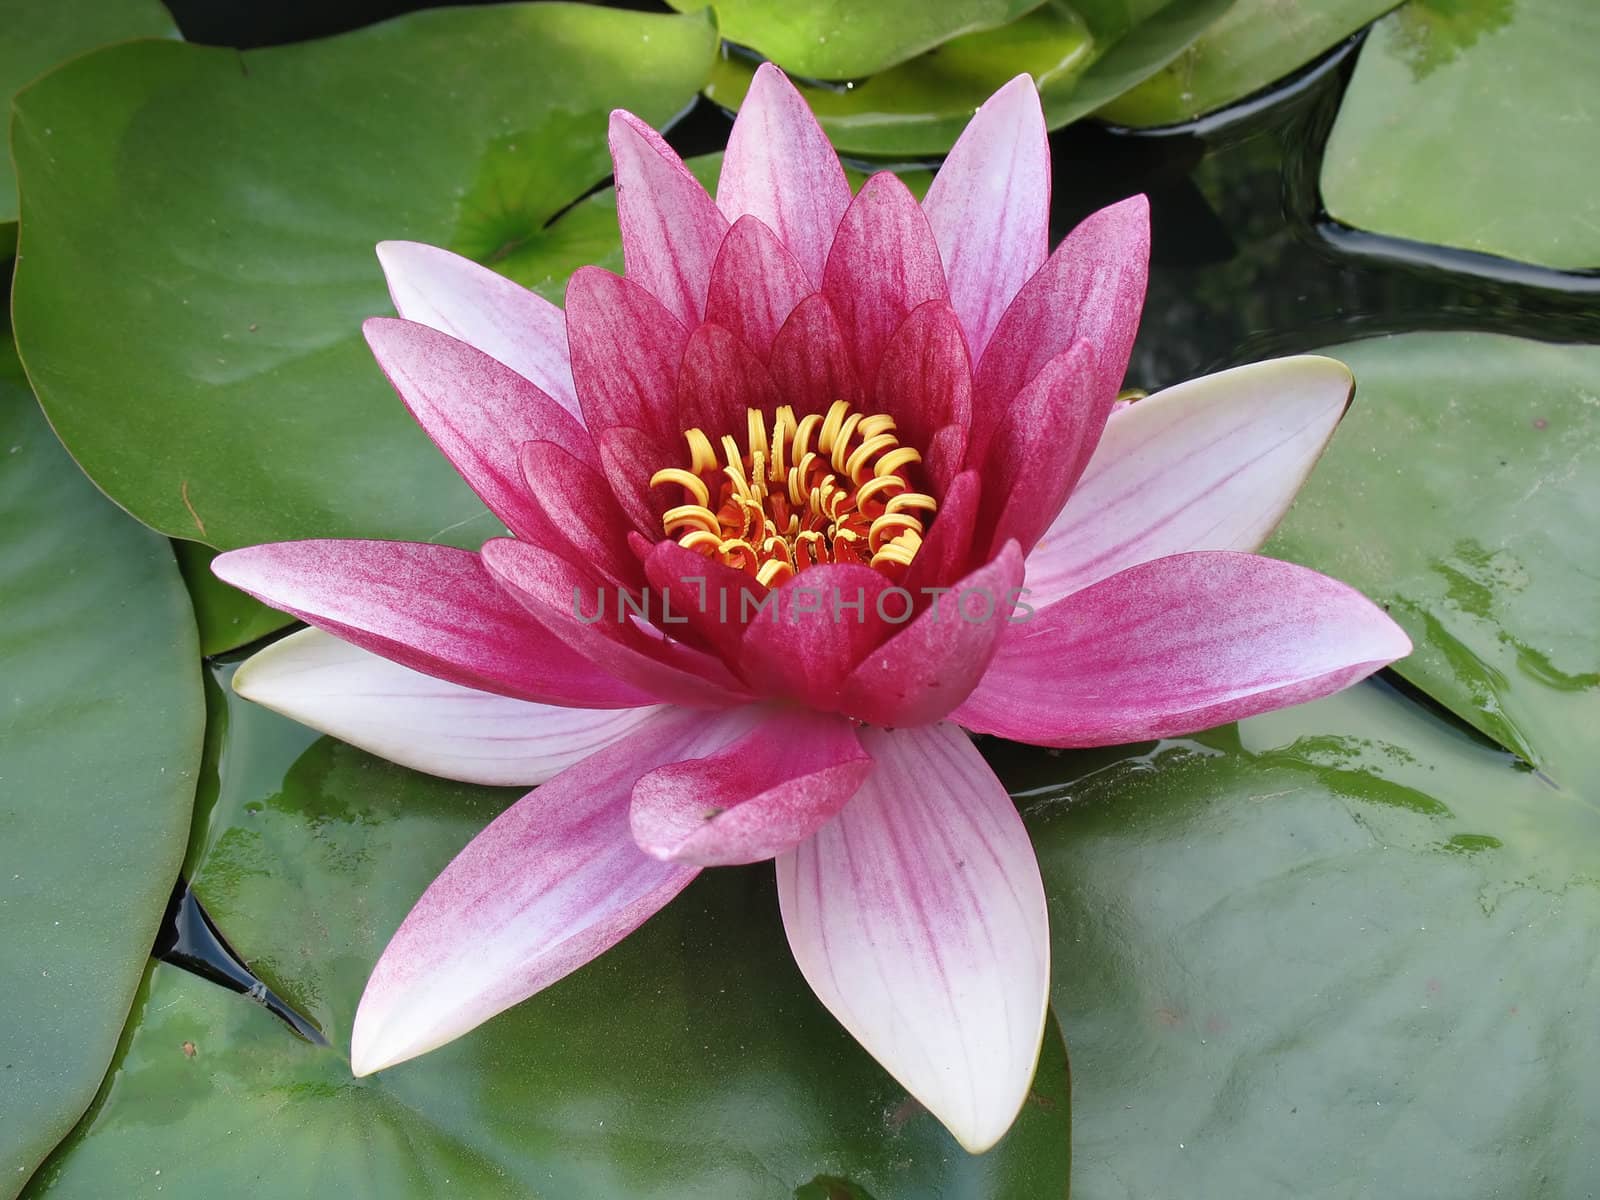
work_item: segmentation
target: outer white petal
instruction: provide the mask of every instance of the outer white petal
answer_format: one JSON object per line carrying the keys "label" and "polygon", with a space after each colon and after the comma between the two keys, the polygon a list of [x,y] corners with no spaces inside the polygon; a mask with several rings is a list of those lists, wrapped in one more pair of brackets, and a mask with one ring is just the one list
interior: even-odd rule
{"label": "outer white petal", "polygon": [[1174,386],[1116,411],[1076,488],[1027,561],[1027,602],[1037,608],[1144,561],[1194,550],[1256,550],[1281,519],[1331,437],[1350,401],[1354,382],[1345,364],[1321,356],[1297,356],[1242,366]]}
{"label": "outer white petal", "polygon": [[1011,799],[963,732],[949,723],[899,731],[864,729],[860,740],[877,761],[875,771],[833,822],[777,862],[780,905],[791,948],[804,975],[825,1005],[874,1057],[972,1153],[992,1147],[1010,1126],[1027,1096],[1041,1046],[1048,999],[1049,948],[1045,897],[1034,851]]}
{"label": "outer white petal", "polygon": [[488,785],[535,785],[627,735],[659,707],[600,710],[552,706],[494,695],[424,675],[312,628],[270,644],[242,665],[232,681],[235,691],[245,698],[393,762],[437,776]]}

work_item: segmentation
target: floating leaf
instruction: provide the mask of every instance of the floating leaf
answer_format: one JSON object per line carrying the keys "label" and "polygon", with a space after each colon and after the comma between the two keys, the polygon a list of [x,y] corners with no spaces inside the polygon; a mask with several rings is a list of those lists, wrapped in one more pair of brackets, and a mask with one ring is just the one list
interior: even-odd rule
{"label": "floating leaf", "polygon": [[[798,83],[834,145],[844,152],[888,157],[940,154],[948,150],[980,104],[1016,74],[1029,73],[1038,85],[1049,128],[1058,128],[1085,115],[1159,69],[1228,9],[1233,0],[1173,0],[1128,4],[1124,0],[1072,5],[1060,0],[1048,2],[1009,25],[957,38],[902,64],[849,86]],[[754,64],[745,57],[726,56],[715,65],[706,96],[732,110],[741,105],[754,73]]]}
{"label": "floating leaf", "polygon": [[90,476],[131,512],[162,531],[224,548],[281,538],[362,535],[481,542],[495,525],[399,404],[361,341],[361,319],[391,310],[372,247],[381,238],[414,238],[496,260],[516,257],[519,276],[538,276],[546,223],[610,171],[604,140],[607,110],[623,105],[660,124],[689,102],[704,80],[716,40],[706,17],[651,16],[584,6],[537,4],[427,11],[330,40],[244,52],[163,42],[116,46],[71,63],[20,94],[13,133],[28,242],[14,285],[19,349],[53,424]]}
{"label": "floating leaf", "polygon": [[[845,81],[878,72],[964,34],[1005,25],[1040,5],[1041,0],[942,0],[931,4],[924,0],[877,0],[867,5],[854,0],[710,0],[723,38],[751,48],[793,73],[814,79]],[[680,13],[707,9],[708,0],[668,0]]]}
{"label": "floating leaf", "polygon": [[1025,806],[1051,898],[1055,1004],[1073,1053],[1074,1196],[1336,1196],[1446,1196],[1459,1200],[1583,1196],[1600,1174],[1592,1117],[1600,1108],[1600,1022],[1600,828],[1594,771],[1551,784],[1469,738],[1378,682],[1339,696],[1180,741],[1049,759],[1026,751],[1000,752],[1003,778],[1033,796]]}
{"label": "floating leaf", "polygon": [[[178,38],[178,32],[167,12],[157,0],[0,0],[0,97],[9,97],[51,68],[79,54],[110,43],[142,37]],[[10,155],[0,153],[0,259],[9,257],[15,247],[18,212],[15,174]]]}
{"label": "floating leaf", "polygon": [[1595,729],[1600,726],[1600,577],[1596,573],[1596,530],[1600,528],[1600,347],[1554,345],[1489,334],[1417,333],[1348,344],[1327,351],[1351,365],[1358,382],[1356,403],[1267,552],[1306,563],[1352,583],[1382,604],[1407,629],[1418,649],[1395,669],[1466,721],[1534,763],[1571,782],[1600,775]]}
{"label": "floating leaf", "polygon": [[1098,115],[1111,122],[1136,128],[1181,123],[1223,107],[1288,75],[1395,6],[1397,0],[1237,0],[1225,15],[1160,71],[1139,86],[1101,109]]}
{"label": "floating leaf", "polygon": [[1364,230],[1516,259],[1563,270],[1600,267],[1600,106],[1595,105],[1594,78],[1600,51],[1600,9],[1590,0],[1413,0],[1375,26],[1362,50],[1323,158],[1321,185],[1325,203],[1333,217]]}
{"label": "floating leaf", "polygon": [[177,874],[195,792],[203,724],[200,668],[192,614],[169,546],[116,509],[79,473],[49,430],[25,384],[8,341],[0,341],[0,605],[5,717],[0,723],[0,977],[5,983],[0,1059],[5,1099],[0,1105],[0,1196],[11,1197],[89,1105],[110,1062]]}

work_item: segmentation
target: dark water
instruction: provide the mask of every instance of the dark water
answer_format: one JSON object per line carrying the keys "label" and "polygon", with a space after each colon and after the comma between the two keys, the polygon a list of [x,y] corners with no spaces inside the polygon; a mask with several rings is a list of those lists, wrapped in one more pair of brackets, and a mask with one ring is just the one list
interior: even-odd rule
{"label": "dark water", "polygon": [[[1277,86],[1198,122],[1141,133],[1081,123],[1053,135],[1052,242],[1096,208],[1141,191],[1150,196],[1154,239],[1149,296],[1127,383],[1151,390],[1231,365],[1378,334],[1429,329],[1491,330],[1552,340],[1600,341],[1600,272],[1565,273],[1351,230],[1331,220],[1320,206],[1316,183],[1322,151],[1361,40],[1358,34]],[[156,957],[253,997],[309,1040],[322,1040],[316,1028],[276,996],[239,961],[180,880],[155,949]],[[668,136],[684,156],[723,149],[730,124],[728,115],[702,98]],[[248,45],[332,31],[290,5],[269,22],[233,28],[229,44]],[[217,42],[246,10],[221,6],[208,15],[180,2],[174,8],[187,33]],[[374,3],[373,10],[345,5],[342,29],[403,9]],[[1393,683],[1452,725],[1456,720],[1386,671]]]}

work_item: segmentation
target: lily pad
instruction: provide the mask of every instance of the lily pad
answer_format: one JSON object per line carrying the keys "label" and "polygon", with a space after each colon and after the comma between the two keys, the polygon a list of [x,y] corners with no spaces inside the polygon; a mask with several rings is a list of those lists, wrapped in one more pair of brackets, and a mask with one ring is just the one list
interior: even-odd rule
{"label": "lily pad", "polygon": [[406,772],[229,696],[216,803],[195,836],[192,886],[252,968],[326,1031],[333,1048],[308,1045],[251,1002],[162,965],[102,1103],[71,1143],[42,1171],[34,1192],[58,1199],[127,1194],[131,1181],[175,1195],[281,1197],[354,1193],[401,1197],[738,1197],[788,1199],[822,1177],[874,1197],[1065,1198],[1069,1165],[1069,1091],[1063,1045],[1052,1025],[1033,1097],[1001,1146],[981,1158],[968,1156],[842,1030],[812,996],[792,961],[781,926],[771,866],[712,870],[620,946],[528,1002],[436,1052],[361,1081],[349,1076],[348,1029],[366,975],[388,937],[432,876],[517,793],[453,784]]}
{"label": "lily pad", "polygon": [[0,343],[0,654],[4,666],[5,716],[0,728],[0,977],[5,980],[4,1019],[0,1023],[0,1061],[5,1099],[0,1105],[0,1196],[11,1197],[89,1105],[110,1062],[176,877],[194,797],[203,725],[200,665],[192,616],[170,547],[115,508],[78,472],[45,423],[6,340]]}
{"label": "lily pad", "polygon": [[1162,69],[1134,89],[1102,108],[1097,115],[1112,123],[1134,127],[1150,127],[1181,123],[1224,107],[1288,75],[1395,6],[1397,0],[1236,0],[1229,12]]}
{"label": "lily pad", "polygon": [[1600,528],[1600,347],[1554,345],[1489,334],[1417,333],[1354,343],[1326,351],[1351,365],[1358,381],[1357,402],[1267,552],[1306,563],[1348,581],[1382,603],[1410,634],[1418,649],[1395,670],[1482,732],[1558,778],[1573,781],[1600,773],[1595,734],[1600,724],[1600,576],[1596,575],[1595,530]]}
{"label": "lily pad", "polygon": [[[165,8],[155,0],[0,0],[0,97],[9,97],[45,72],[76,55],[115,42],[144,37],[177,39],[179,34]],[[15,172],[9,155],[0,154],[0,258],[8,257],[15,247],[18,212]]]}
{"label": "lily pad", "polygon": [[1360,229],[1525,261],[1562,270],[1600,267],[1600,107],[1594,103],[1595,68],[1600,54],[1600,9],[1590,0],[1413,0],[1376,25],[1364,46],[1334,126],[1322,164],[1321,185],[1325,204],[1333,217]]}
{"label": "lily pad", "polygon": [[1044,869],[1055,945],[1054,1002],[1074,1057],[1074,1196],[1448,1196],[1456,1200],[1586,1196],[1600,1173],[1592,1116],[1600,1107],[1600,1025],[1591,1019],[1600,1001],[1600,812],[1591,771],[1550,784],[1378,682],[1340,696],[1180,741],[1049,759],[1027,751],[998,752],[1003,777],[1020,792]]}
{"label": "lily pad", "polygon": [[[723,37],[740,45],[750,47],[790,72],[814,79],[843,81],[873,74],[964,34],[1005,25],[1040,5],[1041,0],[944,0],[931,4],[923,0],[875,0],[870,5],[851,0],[813,0],[805,4],[790,0],[709,0]],[[708,0],[667,0],[680,13],[707,9]]]}
{"label": "lily pad", "polygon": [[13,296],[20,354],[54,426],[92,479],[139,518],[164,532],[222,548],[291,537],[356,535],[479,543],[494,524],[396,400],[359,336],[363,317],[391,310],[372,245],[388,237],[444,244],[490,262],[516,255],[519,275],[538,275],[546,223],[607,173],[606,112],[621,105],[663,124],[693,99],[713,56],[716,36],[706,16],[651,16],[587,6],[536,4],[427,11],[325,41],[243,52],[156,41],[113,47],[72,62],[19,95],[13,134],[27,242]]}
{"label": "lily pad", "polygon": [[[836,148],[849,153],[886,157],[943,154],[953,145],[977,106],[1017,73],[1030,73],[1039,87],[1048,127],[1058,128],[1089,113],[1158,70],[1225,12],[1234,0],[1171,0],[1129,4],[1125,0],[1073,5],[1060,0],[1051,0],[1009,25],[960,37],[884,72],[846,86],[797,83]],[[754,74],[754,63],[742,56],[724,56],[714,67],[706,96],[731,110],[740,107]]]}

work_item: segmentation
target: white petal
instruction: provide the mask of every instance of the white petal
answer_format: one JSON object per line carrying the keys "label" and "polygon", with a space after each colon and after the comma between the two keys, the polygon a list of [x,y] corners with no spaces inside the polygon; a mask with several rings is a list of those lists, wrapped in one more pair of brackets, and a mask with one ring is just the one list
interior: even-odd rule
{"label": "white petal", "polygon": [[1032,844],[1006,791],[960,729],[949,723],[899,731],[863,729],[860,740],[877,762],[873,773],[835,820],[776,863],[782,916],[796,961],[820,999],[865,1048],[972,1153],[985,1151],[1005,1134],[1026,1098],[1040,1051],[1048,1000],[1049,950],[1045,896]]}
{"label": "white petal", "polygon": [[627,735],[659,708],[587,709],[552,706],[490,694],[424,675],[313,628],[286,637],[255,654],[237,671],[232,685],[239,695],[392,762],[437,776],[487,785],[535,785]]}
{"label": "white petal", "polygon": [[1036,609],[1136,564],[1193,550],[1256,550],[1280,521],[1335,430],[1349,402],[1354,384],[1347,366],[1327,357],[1299,356],[1251,364],[1177,385],[1116,411],[1074,492],[1027,560],[1027,602]]}

